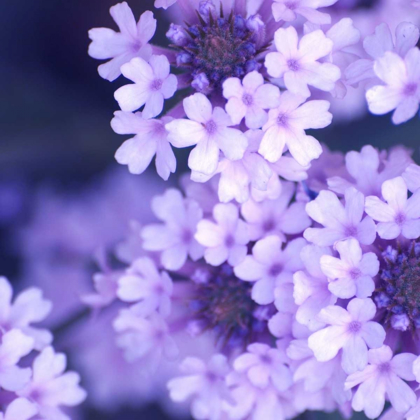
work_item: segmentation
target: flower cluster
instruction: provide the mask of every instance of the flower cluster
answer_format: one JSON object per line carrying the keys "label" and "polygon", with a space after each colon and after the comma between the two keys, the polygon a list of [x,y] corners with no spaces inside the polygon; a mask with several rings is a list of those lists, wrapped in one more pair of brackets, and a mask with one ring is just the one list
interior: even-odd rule
{"label": "flower cluster", "polygon": [[0,418],[6,420],[28,420],[33,419],[58,420],[70,420],[61,407],[71,407],[76,406],[83,402],[86,397],[86,392],[79,385],[80,377],[76,372],[66,371],[66,356],[61,353],[57,353],[51,345],[53,337],[49,330],[34,327],[33,324],[43,321],[51,310],[51,302],[43,298],[41,290],[36,288],[30,288],[23,291],[12,301],[13,293],[11,285],[6,278],[0,276],[0,386],[2,394]]}
{"label": "flower cluster", "polygon": [[[119,106],[110,125],[117,134],[131,135],[116,152],[116,160],[134,174],[142,174],[154,158],[158,175],[166,181],[178,169],[173,148],[191,148],[188,158],[190,173],[180,178],[180,188],[170,187],[150,200],[154,221],[143,214],[146,187],[132,194],[119,194],[99,203],[82,229],[72,214],[69,230],[58,229],[49,238],[42,234],[28,250],[37,253],[40,243],[72,260],[96,253],[100,272],[94,275],[94,292],[78,289],[77,297],[95,312],[99,325],[107,325],[99,342],[106,342],[99,357],[85,345],[90,329],[86,328],[76,363],[85,360],[86,371],[103,370],[113,380],[104,380],[99,400],[107,400],[114,377],[124,390],[142,374],[149,378],[149,388],[166,386],[171,402],[187,404],[193,418],[215,420],[280,420],[292,418],[307,410],[340,411],[348,419],[353,411],[363,411],[372,420],[382,414],[387,399],[392,405],[383,418],[417,419],[420,408],[417,390],[420,379],[418,330],[420,325],[420,168],[411,160],[411,152],[401,147],[385,152],[369,146],[346,154],[332,153],[308,130],[328,128],[340,101],[345,109],[360,91],[373,115],[394,111],[392,119],[396,125],[416,115],[420,101],[419,28],[404,17],[393,25],[363,26],[354,12],[361,2],[338,0],[155,0],[155,7],[168,9],[167,47],[151,44],[158,24],[151,11],[144,12],[138,22],[125,1],[110,8],[120,32],[105,28],[91,29],[90,56],[109,61],[99,66],[99,74],[110,82],[122,76],[131,81],[114,92]],[[0,387],[11,394],[3,418],[67,419],[60,405],[76,405],[85,398],[77,373],[64,373],[65,359],[50,346],[52,335],[29,324],[43,320],[51,307],[34,288],[21,294],[11,307],[9,284],[4,280],[0,296],[1,346]],[[120,244],[114,246],[124,231],[112,219],[115,215],[124,224],[131,218],[138,219]],[[29,369],[18,366],[19,360],[35,349],[39,352]],[[77,226],[87,235],[92,232],[91,242],[72,235]],[[92,206],[76,206],[79,221]],[[157,397],[137,384],[133,390]],[[117,209],[109,218],[105,208],[112,204]],[[415,11],[416,2],[407,1],[405,7]]]}

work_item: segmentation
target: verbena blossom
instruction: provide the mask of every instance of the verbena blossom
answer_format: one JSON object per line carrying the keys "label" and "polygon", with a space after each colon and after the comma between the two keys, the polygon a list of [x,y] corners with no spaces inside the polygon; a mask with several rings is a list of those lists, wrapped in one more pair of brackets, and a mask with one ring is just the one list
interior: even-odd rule
{"label": "verbena blossom", "polygon": [[347,378],[345,386],[349,389],[359,385],[353,399],[352,406],[355,411],[364,411],[369,418],[373,419],[379,416],[383,409],[385,404],[386,395],[397,412],[405,412],[415,405],[416,401],[416,396],[414,392],[403,380],[413,381],[415,377],[412,371],[412,366],[415,358],[415,354],[405,353],[401,353],[393,357],[392,349],[387,346],[380,347],[382,348],[369,350],[368,358],[369,364],[364,370],[354,373]]}
{"label": "verbena blossom", "polygon": [[308,85],[324,91],[329,91],[333,90],[335,83],[340,77],[340,71],[338,67],[330,63],[321,63],[317,61],[332,52],[333,42],[325,36],[322,30],[315,31],[305,35],[299,40],[296,29],[292,26],[286,29],[280,28],[275,34],[274,40],[276,48],[278,52],[272,52],[267,55],[265,63],[270,76],[278,78],[283,77],[285,86],[291,93],[305,97],[310,97],[310,91]]}
{"label": "verbena blossom", "polygon": [[184,375],[179,377],[175,377],[168,382],[168,387],[172,401],[183,402],[192,396],[191,412],[194,417],[198,419],[207,419],[214,420],[221,418],[223,407],[223,402],[228,393],[225,378],[230,369],[226,356],[219,354],[214,354],[207,364],[199,358],[191,357],[186,358],[180,365],[180,370]]}
{"label": "verbena blossom", "polygon": [[176,147],[186,147],[196,145],[190,154],[188,163],[190,168],[194,171],[209,175],[216,171],[219,157],[220,149],[228,159],[233,160],[241,159],[245,151],[248,144],[247,139],[243,133],[237,129],[229,128],[234,124],[224,110],[219,107],[212,108],[211,102],[201,93],[197,93],[185,99],[183,103],[185,112],[189,119],[179,119],[166,124],[166,128],[169,133],[169,141]]}
{"label": "verbena blossom", "polygon": [[402,177],[398,177],[391,180],[385,181],[382,185],[382,195],[387,203],[385,203],[376,196],[371,196],[366,198],[366,213],[370,215],[373,219],[379,222],[377,226],[378,235],[384,239],[392,239],[397,238],[400,234],[408,239],[417,239],[420,235],[420,192],[412,194],[414,195],[407,199],[407,187]]}
{"label": "verbena blossom", "polygon": [[328,306],[320,311],[318,318],[330,326],[313,333],[308,340],[308,345],[312,349],[317,360],[323,362],[333,359],[337,354],[340,349],[342,349],[342,367],[348,373],[364,370],[368,362],[368,348],[378,348],[382,346],[385,338],[385,329],[379,324],[372,321],[376,312],[376,307],[372,300],[354,298],[349,303],[346,310],[338,306]]}
{"label": "verbena blossom", "polygon": [[288,92],[282,93],[280,105],[276,108],[269,111],[268,122],[263,126],[264,134],[258,152],[270,162],[277,162],[280,158],[287,147],[294,158],[300,165],[305,166],[309,164],[312,160],[318,158],[323,151],[318,141],[312,136],[306,135],[305,130],[312,128],[323,128],[329,125],[332,119],[332,115],[328,111],[330,104],[326,101],[310,101],[305,103],[305,99],[301,96],[297,96]]}
{"label": "verbena blossom", "polygon": [[111,123],[113,130],[119,134],[135,134],[135,137],[125,141],[116,152],[115,157],[118,163],[127,165],[131,173],[136,174],[142,173],[146,170],[154,156],[156,155],[156,168],[157,172],[162,179],[167,180],[172,172],[173,174],[176,169],[176,159],[168,140],[168,133],[165,128],[165,124],[172,120],[170,117],[165,117],[161,120],[151,119],[145,119],[141,113],[132,114],[127,112],[117,111]]}
{"label": "verbena blossom", "polygon": [[35,404],[31,403],[27,399],[23,398],[17,398],[10,403],[7,407],[4,413],[0,413],[0,420],[28,420],[32,418],[36,415],[38,411]]}
{"label": "verbena blossom", "polygon": [[35,288],[26,289],[17,296],[12,304],[12,298],[13,292],[10,282],[4,277],[0,277],[0,329],[3,331],[8,331],[12,329],[18,329],[34,339],[34,346],[38,351],[52,342],[52,334],[47,330],[34,327],[30,324],[43,321],[48,315],[53,305],[50,301],[43,298],[41,289]]}
{"label": "verbena blossom", "polygon": [[391,52],[386,52],[383,57],[376,60],[374,66],[375,73],[384,84],[375,86],[367,91],[366,96],[370,111],[375,114],[385,114],[395,109],[392,119],[395,124],[400,124],[412,118],[417,112],[419,108],[420,98],[420,78],[418,70],[420,66],[420,50],[417,48],[413,48],[406,53],[405,60],[395,53]]}
{"label": "verbena blossom", "polygon": [[364,217],[365,198],[362,194],[353,188],[348,188],[345,193],[345,207],[340,201],[338,197],[331,191],[322,191],[315,200],[307,204],[306,211],[311,218],[325,227],[323,228],[308,228],[304,233],[304,237],[309,241],[321,246],[328,246],[332,245],[338,241],[352,237],[356,239],[362,244],[367,245],[371,244],[375,240],[376,230],[373,220],[369,217]]}
{"label": "verbena blossom", "polygon": [[222,264],[223,262],[228,261],[230,265],[235,266],[239,264],[246,256],[249,239],[248,226],[244,221],[239,219],[239,210],[234,204],[219,204],[214,207],[213,216],[216,223],[205,219],[200,221],[197,226],[197,232],[195,235],[196,240],[205,248],[204,258],[209,264],[217,266]]}
{"label": "verbena blossom", "polygon": [[257,303],[264,304],[268,304],[274,302],[275,298],[275,289],[283,283],[291,281],[292,273],[300,268],[301,264],[299,256],[299,252],[305,244],[304,240],[300,238],[290,242],[286,248],[282,251],[282,240],[277,236],[268,236],[255,244],[252,250],[252,255],[247,255],[243,261],[235,267],[235,273],[241,280],[255,282],[252,291],[252,297]]}
{"label": "verbena blossom", "polygon": [[370,297],[375,289],[375,284],[373,278],[379,273],[379,261],[376,255],[372,252],[363,254],[360,245],[356,239],[353,238],[336,243],[336,248],[341,257],[337,258],[327,255],[322,256],[320,260],[321,268],[324,274],[330,279],[329,290],[339,298],[346,299],[356,296],[360,298]]}
{"label": "verbena blossom", "polygon": [[245,76],[242,82],[237,78],[229,78],[223,84],[223,95],[228,101],[226,105],[226,110],[234,124],[239,124],[245,116],[246,126],[251,129],[257,129],[262,127],[267,121],[267,113],[263,110],[274,108],[280,105],[280,91],[278,87],[270,84],[264,84],[264,80],[262,75],[255,70]]}
{"label": "verbena blossom", "polygon": [[153,16],[153,13],[149,11],[144,12],[137,24],[131,10],[126,2],[122,2],[110,8],[111,15],[120,29],[119,33],[107,28],[97,28],[89,30],[89,36],[92,41],[89,47],[89,55],[96,59],[112,59],[108,63],[100,65],[98,69],[100,76],[112,82],[121,75],[121,66],[135,57],[140,57],[147,60],[152,54],[152,48],[149,42],[155,33],[157,23]]}
{"label": "verbena blossom", "polygon": [[181,193],[174,189],[169,189],[163,195],[154,198],[152,204],[152,208],[156,216],[165,224],[153,224],[145,226],[141,232],[144,243],[144,249],[151,251],[163,251],[161,255],[161,261],[164,267],[171,270],[179,269],[185,262],[189,254],[194,261],[203,256],[203,249],[194,238],[196,232],[197,224],[202,219],[202,211],[198,204],[192,200],[183,198]]}
{"label": "verbena blossom", "polygon": [[162,112],[164,104],[164,100],[172,97],[177,89],[177,80],[176,76],[170,73],[170,65],[168,59],[163,55],[152,55],[148,62],[141,58],[135,58],[121,67],[121,71],[124,76],[135,83],[126,85],[118,89],[115,93],[115,98],[123,111],[134,111],[145,105],[142,114],[144,118],[149,119],[157,116]]}

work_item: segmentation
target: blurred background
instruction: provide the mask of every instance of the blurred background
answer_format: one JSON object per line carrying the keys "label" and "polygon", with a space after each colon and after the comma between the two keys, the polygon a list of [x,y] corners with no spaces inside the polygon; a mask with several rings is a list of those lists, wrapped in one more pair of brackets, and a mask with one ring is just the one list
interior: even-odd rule
{"label": "blurred background", "polygon": [[[71,282],[78,276],[77,267],[55,272],[52,276],[41,261],[60,260],[60,240],[66,235],[70,235],[75,227],[67,223],[68,231],[62,231],[66,211],[79,216],[77,228],[88,237],[98,213],[107,220],[122,216],[115,204],[125,200],[130,203],[122,221],[105,239],[113,242],[123,234],[128,220],[141,214],[148,219],[148,192],[151,185],[156,185],[155,191],[164,188],[162,181],[154,176],[154,167],[146,177],[130,176],[124,167],[119,172],[113,155],[123,139],[112,131],[109,124],[114,111],[118,108],[113,96],[114,91],[125,82],[122,77],[112,84],[100,78],[97,73],[98,62],[86,55],[89,42],[87,31],[93,27],[115,27],[108,10],[116,0],[2,0],[0,18],[0,74],[2,98],[0,105],[1,136],[0,145],[0,258],[1,274],[7,276],[18,288],[51,276],[51,282]],[[399,143],[414,150],[414,158],[418,161],[420,123],[417,117],[403,126],[393,127],[389,116],[375,117],[367,115],[354,119],[349,119],[352,110],[341,109],[342,118],[330,127],[315,134],[333,150],[348,151],[369,143],[383,150]],[[136,408],[124,408],[124,403],[117,409],[102,411],[88,399],[77,418],[84,420],[129,420],[133,419],[156,420],[188,417],[170,415],[171,409],[163,410],[152,404],[140,402]],[[158,28],[154,43],[166,44],[165,33],[169,24],[165,19],[165,13],[157,12]],[[131,0],[130,4],[137,19],[144,10],[153,9],[153,0]],[[307,413],[301,419],[339,419],[338,415]],[[90,252],[98,245],[94,242],[82,251],[79,244],[75,244],[75,258]],[[118,173],[124,187],[111,181],[110,173]],[[185,151],[180,151],[179,173],[185,165]],[[68,348],[68,338],[60,341],[59,330],[57,347]],[[68,203],[72,200],[78,204],[69,209]],[[62,314],[63,323],[68,321],[68,315]],[[92,232],[97,232],[101,226],[96,226]],[[73,362],[78,367],[77,354]],[[46,245],[46,235],[51,241]],[[360,415],[353,419],[365,418]]]}

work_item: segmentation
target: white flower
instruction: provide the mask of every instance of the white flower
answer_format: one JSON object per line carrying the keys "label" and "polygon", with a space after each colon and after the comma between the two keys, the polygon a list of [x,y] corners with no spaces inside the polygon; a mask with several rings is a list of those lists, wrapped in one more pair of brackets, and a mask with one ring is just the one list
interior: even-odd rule
{"label": "white flower", "polygon": [[239,124],[245,116],[246,126],[251,129],[256,129],[261,127],[267,122],[267,113],[263,110],[274,108],[280,105],[280,91],[278,87],[270,84],[264,84],[264,79],[262,75],[256,71],[247,74],[242,81],[237,78],[229,78],[223,84],[223,95],[228,101],[226,105],[226,110],[234,124]]}
{"label": "white flower", "polygon": [[138,174],[142,173],[146,170],[154,156],[156,155],[156,169],[159,175],[166,181],[169,177],[170,173],[174,173],[176,169],[176,159],[168,140],[168,133],[164,126],[173,119],[169,117],[164,117],[160,120],[154,119],[145,119],[140,112],[133,114],[129,112],[117,111],[114,115],[111,125],[114,131],[119,134],[135,134],[135,137],[125,141],[116,152],[115,157],[118,163],[128,166],[130,172],[134,174]]}
{"label": "white flower", "polygon": [[177,88],[177,80],[176,76],[170,73],[170,65],[168,59],[163,55],[153,55],[148,62],[141,58],[135,58],[121,67],[121,71],[124,76],[135,83],[126,85],[118,89],[115,93],[115,98],[123,111],[135,111],[144,105],[143,118],[149,119],[159,115],[163,109],[164,99],[172,98]]}
{"label": "white flower", "polygon": [[206,248],[204,256],[206,261],[210,264],[216,266],[220,265],[227,260],[230,265],[234,266],[240,263],[244,259],[247,252],[247,244],[249,240],[248,228],[245,222],[239,219],[239,209],[233,204],[218,204],[214,207],[213,214],[216,224],[208,220],[202,220],[198,223],[195,237],[198,242]]}
{"label": "white flower", "polygon": [[270,76],[277,78],[283,77],[286,88],[293,93],[305,97],[310,97],[309,85],[324,91],[330,91],[334,89],[336,81],[340,78],[341,74],[340,69],[336,66],[330,63],[320,63],[318,60],[330,54],[333,48],[333,41],[327,38],[322,30],[317,30],[308,34],[303,36],[299,42],[296,29],[292,25],[286,29],[282,28],[278,29],[275,34],[275,44],[278,52],[272,52],[266,55],[265,65]]}
{"label": "white flower", "polygon": [[309,164],[312,160],[318,158],[322,152],[322,148],[318,141],[312,136],[306,135],[305,130],[310,128],[314,129],[327,127],[332,121],[332,115],[328,110],[330,106],[329,101],[319,100],[315,100],[304,103],[306,98],[294,95],[286,91],[281,96],[280,106],[269,111],[269,118],[263,129],[265,133],[258,152],[269,161],[273,163],[278,161],[287,146],[292,156],[300,165],[305,166]]}
{"label": "white flower", "polygon": [[166,127],[170,134],[169,141],[176,147],[185,147],[196,145],[190,154],[188,163],[191,170],[205,174],[210,175],[216,171],[219,159],[219,150],[222,150],[227,159],[234,160],[242,159],[248,144],[246,136],[239,130],[228,128],[233,125],[230,118],[223,109],[216,107],[213,111],[211,102],[202,93],[197,93],[183,100],[184,109],[186,114],[189,119],[183,119],[175,120],[167,124]]}

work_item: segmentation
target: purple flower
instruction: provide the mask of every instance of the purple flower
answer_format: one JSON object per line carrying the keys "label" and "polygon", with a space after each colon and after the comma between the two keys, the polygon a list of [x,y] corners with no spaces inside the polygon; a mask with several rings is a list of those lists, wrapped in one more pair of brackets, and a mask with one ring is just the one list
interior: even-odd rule
{"label": "purple flower", "polygon": [[167,385],[169,390],[171,399],[177,402],[183,402],[192,396],[191,412],[194,417],[198,419],[202,419],[217,420],[222,418],[222,413],[223,401],[228,394],[225,379],[230,370],[226,356],[220,354],[216,354],[211,357],[208,363],[196,357],[187,357],[180,365],[180,369],[185,376],[172,378]]}
{"label": "purple flower", "polygon": [[320,63],[318,60],[330,54],[333,48],[333,42],[325,36],[322,30],[317,30],[303,36],[299,42],[296,29],[292,26],[286,29],[280,28],[275,34],[274,40],[276,48],[278,52],[271,52],[266,56],[265,65],[270,76],[277,78],[283,77],[285,86],[291,93],[305,97],[310,97],[310,92],[308,85],[312,86],[323,91],[330,91],[334,89],[335,83],[341,76],[340,69],[336,66],[330,63]]}
{"label": "purple flower", "polygon": [[234,271],[237,277],[245,281],[255,282],[252,291],[252,297],[258,304],[268,304],[274,302],[275,298],[275,289],[286,283],[291,283],[293,273],[301,268],[301,262],[299,256],[299,252],[306,243],[301,237],[290,242],[284,250],[282,250],[282,240],[277,236],[269,236],[255,243],[252,251],[252,255],[247,255],[242,263],[236,266]]}
{"label": "purple flower", "polygon": [[310,101],[305,103],[304,97],[294,95],[286,91],[281,96],[280,106],[269,111],[269,115],[267,123],[263,126],[264,135],[258,152],[270,162],[274,163],[279,160],[287,146],[292,156],[300,165],[305,166],[309,164],[313,159],[317,159],[322,152],[321,144],[313,137],[306,135],[305,130],[323,128],[329,125],[332,119],[332,115],[328,111],[330,104],[326,101]]}
{"label": "purple flower", "polygon": [[55,353],[52,347],[46,347],[35,359],[33,363],[33,372],[31,381],[22,389],[16,394],[26,398],[35,404],[38,410],[40,417],[47,420],[69,420],[70,418],[61,411],[60,406],[66,406],[70,407],[78,405],[86,399],[86,391],[79,386],[80,378],[76,372],[69,371],[65,373],[66,365],[66,358],[64,354],[60,353]]}
{"label": "purple flower", "polygon": [[211,175],[216,171],[219,158],[219,151],[222,150],[225,156],[231,160],[237,160],[242,158],[248,145],[247,137],[239,130],[228,127],[234,125],[229,117],[224,110],[219,107],[213,109],[210,101],[202,93],[197,93],[183,100],[185,113],[189,119],[179,119],[166,124],[166,128],[170,134],[169,140],[176,147],[185,147],[196,145],[190,154],[188,163],[190,168],[194,171],[200,172],[207,175]]}
{"label": "purple flower", "polygon": [[329,326],[314,333],[308,339],[308,345],[312,349],[317,360],[323,362],[333,359],[338,353],[342,348],[342,367],[347,373],[351,373],[365,369],[368,362],[368,348],[378,348],[382,346],[385,339],[385,330],[380,324],[371,321],[374,317],[376,313],[376,309],[375,305],[371,299],[362,299],[354,298],[349,303],[346,310],[338,306],[329,306],[321,310],[318,316],[319,320],[331,326]]}
{"label": "purple flower", "polygon": [[17,398],[10,403],[5,410],[4,414],[0,412],[0,420],[28,420],[38,413],[38,409],[37,409],[36,405],[24,398]]}
{"label": "purple flower", "polygon": [[267,121],[267,115],[264,109],[271,109],[279,106],[280,100],[280,91],[277,86],[269,84],[264,84],[264,79],[262,75],[256,71],[247,74],[242,81],[237,78],[229,78],[223,84],[223,95],[228,101],[226,105],[226,110],[235,125],[240,123],[244,117],[247,127],[251,129],[257,129],[262,127]]}
{"label": "purple flower", "polygon": [[127,3],[123,2],[111,7],[110,13],[120,30],[119,34],[110,29],[106,28],[97,28],[89,30],[89,36],[92,41],[89,47],[89,55],[96,59],[112,59],[107,63],[99,66],[98,71],[101,77],[110,81],[113,81],[121,75],[121,66],[135,57],[140,57],[147,60],[152,54],[152,48],[148,43],[155,33],[156,29],[156,21],[153,16],[153,13],[149,11],[144,12],[140,18],[139,22],[136,24],[133,14]]}
{"label": "purple flower", "polygon": [[52,342],[52,335],[48,330],[35,328],[30,324],[43,321],[51,311],[52,307],[52,303],[48,300],[44,299],[41,290],[37,288],[30,288],[25,290],[18,295],[12,304],[11,302],[13,293],[12,287],[6,278],[0,276],[0,329],[4,331],[8,331],[12,329],[19,329],[26,335],[34,339],[34,346],[38,351]]}
{"label": "purple flower", "polygon": [[353,238],[336,243],[336,248],[341,258],[337,258],[327,255],[322,256],[320,262],[323,273],[330,279],[329,290],[339,298],[346,299],[354,297],[363,298],[370,297],[375,289],[375,284],[373,277],[377,275],[379,271],[379,262],[377,256],[372,252],[362,254],[362,250],[357,240]]}
{"label": "purple flower", "polygon": [[140,112],[133,114],[128,112],[116,111],[110,125],[117,134],[135,134],[135,137],[125,141],[116,152],[115,157],[118,163],[124,165],[128,165],[129,171],[134,174],[138,174],[142,173],[146,170],[154,156],[156,155],[156,169],[159,175],[162,179],[167,180],[172,172],[173,174],[176,169],[176,159],[168,140],[168,133],[164,125],[172,120],[170,117],[165,117],[160,120],[154,119],[145,119]]}
{"label": "purple flower", "polygon": [[132,302],[141,301],[141,304],[144,308],[145,313],[150,313],[153,311],[158,310],[161,315],[165,317],[169,315],[171,310],[171,296],[173,287],[172,280],[166,272],[159,273],[154,263],[150,258],[145,257],[136,260],[126,271],[125,275],[121,276],[118,281],[118,289],[117,294],[120,299],[127,302]]}
{"label": "purple flower", "polygon": [[138,57],[133,59],[121,67],[121,71],[124,76],[135,83],[126,85],[118,89],[115,93],[115,98],[123,111],[135,111],[144,105],[142,116],[146,119],[152,118],[157,116],[162,112],[164,104],[164,100],[172,97],[177,89],[177,80],[176,76],[170,73],[170,65],[166,56],[162,55],[153,55],[148,61]]}
{"label": "purple flower", "polygon": [[305,211],[305,203],[299,202],[290,203],[295,193],[296,188],[294,184],[290,182],[283,182],[280,197],[274,200],[266,200],[258,203],[251,199],[244,203],[241,208],[241,212],[249,227],[250,237],[253,240],[258,240],[270,235],[278,235],[283,241],[287,240],[285,235],[293,235],[301,233],[312,224]]}
{"label": "purple flower", "polygon": [[416,191],[420,188],[420,166],[419,166],[415,164],[410,164],[405,170],[403,174],[401,175],[405,182],[409,190],[414,193]]}
{"label": "purple flower", "polygon": [[336,303],[337,297],[330,292],[328,279],[322,271],[320,265],[320,259],[326,256],[330,256],[332,251],[328,248],[323,248],[313,245],[308,245],[303,248],[300,254],[301,259],[306,270],[298,271],[293,275],[294,289],[293,295],[295,302],[298,306],[296,314],[296,320],[300,323],[308,327],[309,330],[314,331],[326,325],[318,319],[318,314],[323,308]]}
{"label": "purple flower", "polygon": [[415,193],[407,200],[407,185],[402,177],[398,177],[391,180],[385,181],[382,185],[382,195],[387,203],[385,203],[376,196],[371,196],[366,198],[366,213],[378,222],[377,229],[379,236],[384,239],[396,239],[400,234],[408,239],[417,239],[420,235],[420,191]]}
{"label": "purple flower", "polygon": [[0,352],[0,386],[7,391],[17,391],[21,389],[29,382],[31,375],[31,368],[22,368],[16,365],[20,359],[30,353],[34,347],[34,342],[33,338],[27,336],[17,329],[13,329],[2,335],[1,339]]}
{"label": "purple flower", "polygon": [[329,246],[334,245],[337,241],[353,237],[358,240],[361,244],[367,245],[372,244],[376,236],[376,229],[373,220],[369,217],[363,218],[365,197],[354,188],[348,188],[345,193],[345,207],[340,201],[336,195],[330,191],[321,191],[317,198],[306,205],[306,211],[311,218],[325,227],[323,228],[308,228],[304,233],[304,237],[309,241],[321,246]]}
{"label": "purple flower", "polygon": [[402,353],[393,357],[392,350],[387,346],[383,346],[378,349],[369,350],[368,357],[369,365],[362,371],[351,374],[347,379],[345,385],[346,389],[350,389],[359,386],[353,398],[352,406],[355,411],[364,411],[367,417],[371,419],[377,418],[383,410],[385,403],[385,394],[388,397],[394,409],[398,412],[404,413],[416,404],[417,400],[415,393],[403,380],[413,381],[415,377],[412,371],[413,362],[416,357],[414,354],[406,353]]}
{"label": "purple flower", "polygon": [[178,1],[176,0],[155,0],[155,4],[154,4],[156,8],[162,8],[166,9],[173,5]]}
{"label": "purple flower", "polygon": [[198,204],[193,200],[189,199],[184,199],[179,191],[174,189],[169,189],[161,196],[154,197],[152,204],[153,210],[157,217],[165,223],[163,224],[151,224],[144,227],[141,232],[141,236],[144,242],[143,246],[145,250],[154,251],[162,251],[161,258],[162,265],[169,270],[176,270],[182,267],[186,260],[188,255],[195,261],[203,256],[203,249],[194,238],[196,232],[197,224],[202,218],[202,211]]}
{"label": "purple flower", "polygon": [[384,84],[375,86],[367,91],[366,96],[370,111],[374,114],[380,115],[385,114],[395,109],[392,119],[395,125],[405,122],[413,117],[417,112],[419,108],[420,96],[420,78],[418,70],[420,66],[420,50],[417,48],[411,48],[403,60],[398,54],[391,52],[386,52],[383,56],[375,61],[374,68],[375,73]]}
{"label": "purple flower", "polygon": [[273,16],[277,22],[282,20],[288,22],[293,21],[300,15],[309,21],[319,25],[328,24],[332,21],[330,15],[318,11],[317,9],[335,4],[338,0],[274,0],[272,7]]}
{"label": "purple flower", "polygon": [[238,265],[246,256],[249,239],[248,226],[244,221],[239,219],[239,209],[233,204],[218,204],[214,207],[213,216],[216,223],[205,219],[200,221],[197,226],[197,231],[195,238],[205,249],[204,257],[207,263],[216,266],[220,265],[226,261],[232,266]]}
{"label": "purple flower", "polygon": [[235,359],[233,366],[237,372],[245,372],[250,382],[255,386],[259,388],[264,389],[268,387],[270,383],[279,391],[284,391],[292,386],[292,375],[289,368],[285,364],[287,357],[282,351],[260,343],[253,343],[247,347],[247,351]]}

